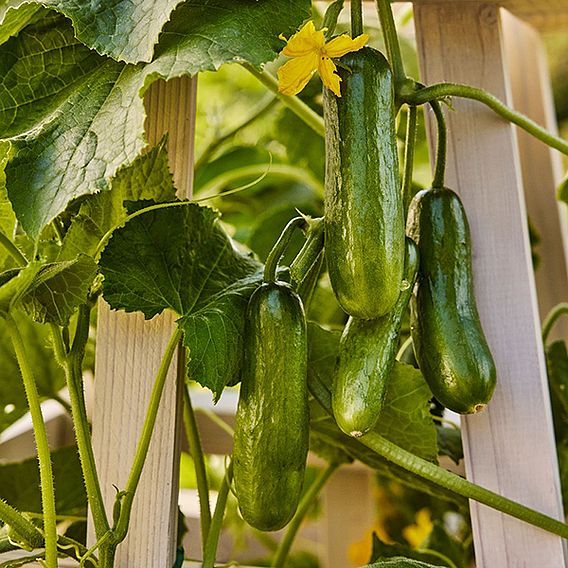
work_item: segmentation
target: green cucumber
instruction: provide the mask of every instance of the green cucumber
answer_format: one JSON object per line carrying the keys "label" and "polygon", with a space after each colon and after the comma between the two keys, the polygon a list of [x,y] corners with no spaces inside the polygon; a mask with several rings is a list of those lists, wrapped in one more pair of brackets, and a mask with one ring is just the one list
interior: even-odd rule
{"label": "green cucumber", "polygon": [[269,282],[261,285],[252,295],[249,301],[245,334],[246,339],[240,396],[236,417],[233,455],[235,490],[242,515],[246,522],[259,530],[268,531],[278,530],[287,524],[295,513],[301,494],[308,448],[309,416],[307,382],[307,332],[303,306],[299,297],[286,282]]}
{"label": "green cucumber", "polygon": [[420,368],[434,395],[445,407],[462,414],[475,413],[483,410],[491,397],[496,383],[496,372],[495,365],[480,322],[473,290],[471,248],[471,242],[468,222],[461,200],[455,192],[446,188],[434,188],[418,192],[409,207],[408,232],[418,245],[420,253],[420,270],[411,304],[411,332],[416,358]]}
{"label": "green cucumber", "polygon": [[371,564],[367,565],[361,568],[443,568],[438,565],[434,565],[413,559],[402,557],[392,557],[390,558],[383,559]]}
{"label": "green cucumber", "polygon": [[396,303],[391,312],[375,320],[361,320],[350,317],[341,338],[338,361],[332,399],[334,416],[340,428],[348,435],[359,437],[369,431],[376,423],[383,405],[387,389],[388,380],[398,348],[398,337],[402,320],[408,305],[418,270],[419,260],[418,250],[413,240],[406,238],[406,255],[403,285]]}
{"label": "green cucumber", "polygon": [[398,298],[403,273],[405,238],[403,206],[400,185],[395,122],[395,108],[392,72],[382,53],[365,46],[359,51],[345,55],[339,61],[338,72],[341,78],[341,97],[336,97],[329,89],[324,89],[324,107],[326,163],[324,205],[325,211],[325,246],[328,271],[333,289],[343,310],[354,317],[362,319],[374,319],[390,311]]}

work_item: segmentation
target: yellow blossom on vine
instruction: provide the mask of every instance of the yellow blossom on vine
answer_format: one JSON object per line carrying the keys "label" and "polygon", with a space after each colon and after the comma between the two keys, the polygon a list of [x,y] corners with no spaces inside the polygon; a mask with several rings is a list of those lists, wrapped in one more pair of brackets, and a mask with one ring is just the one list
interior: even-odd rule
{"label": "yellow blossom on vine", "polygon": [[316,31],[313,21],[308,21],[299,31],[288,39],[281,34],[279,38],[287,42],[281,53],[292,58],[278,69],[279,92],[286,95],[295,95],[303,89],[315,72],[319,71],[323,84],[333,92],[336,96],[340,97],[340,83],[341,79],[336,72],[336,66],[332,59],[360,49],[366,44],[369,38],[367,34],[363,34],[353,39],[346,34],[337,37],[325,43],[324,30]]}

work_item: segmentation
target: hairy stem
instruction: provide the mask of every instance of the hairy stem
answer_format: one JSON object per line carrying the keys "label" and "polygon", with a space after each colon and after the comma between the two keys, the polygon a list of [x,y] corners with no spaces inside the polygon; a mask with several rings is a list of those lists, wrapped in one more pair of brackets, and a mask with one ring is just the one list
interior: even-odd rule
{"label": "hairy stem", "polygon": [[376,0],[376,3],[382,30],[386,48],[388,59],[391,65],[394,77],[395,85],[402,85],[407,79],[401,52],[397,33],[393,15],[390,0]]}
{"label": "hairy stem", "polygon": [[362,0],[351,0],[351,34],[353,38],[357,37],[363,33],[363,19]]}
{"label": "hairy stem", "polygon": [[40,531],[36,528],[34,524],[6,502],[0,499],[0,520],[11,528],[18,536],[21,540],[32,548],[40,548],[44,546],[44,538]]}

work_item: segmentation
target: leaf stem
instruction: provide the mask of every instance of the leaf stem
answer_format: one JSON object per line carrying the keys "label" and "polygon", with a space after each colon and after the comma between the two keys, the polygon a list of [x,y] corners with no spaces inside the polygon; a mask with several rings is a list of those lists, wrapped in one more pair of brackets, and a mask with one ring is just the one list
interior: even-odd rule
{"label": "leaf stem", "polygon": [[67,354],[61,330],[56,324],[50,324],[53,346],[57,361],[61,364],[64,369],[69,393],[71,410],[83,476],[96,534],[97,539],[101,539],[110,529],[99,481],[91,438],[90,426],[88,421],[83,386],[82,365],[86,344],[88,340],[91,308],[88,304],[82,304],[79,309],[75,334],[72,346]]}
{"label": "leaf stem", "polygon": [[344,6],[344,0],[334,0],[328,7],[325,13],[323,21],[323,27],[326,31],[325,32],[325,39],[326,41],[330,40],[333,36],[337,24],[338,18]]}
{"label": "leaf stem", "polygon": [[437,124],[437,143],[435,169],[432,185],[435,188],[443,188],[445,175],[447,144],[447,132],[445,118],[440,103],[437,101],[431,101],[430,105],[434,112]]}
{"label": "leaf stem", "polygon": [[363,25],[362,0],[351,0],[351,34],[353,38],[357,37],[363,33]]}
{"label": "leaf stem", "polygon": [[25,266],[28,264],[28,260],[15,244],[11,241],[7,235],[0,231],[0,244],[10,255],[14,259],[18,266]]}
{"label": "leaf stem", "polygon": [[183,332],[180,327],[176,326],[163,355],[152,392],[145,420],[133,463],[125,489],[118,521],[113,529],[115,536],[112,543],[116,546],[126,538],[134,499],[148,451],[164,387],[169,369]]}
{"label": "leaf stem", "polygon": [[233,465],[231,461],[227,468],[226,473],[219,491],[207,541],[204,552],[203,559],[202,568],[214,568],[216,553],[227,502],[233,475]]}
{"label": "leaf stem", "polygon": [[[211,512],[209,498],[209,488],[205,465],[205,461],[196,419],[187,385],[184,386],[184,420],[186,435],[189,445],[190,452],[193,459],[196,474],[200,511],[200,523],[201,531],[202,549],[204,552],[209,532],[211,523]],[[179,365],[185,371],[185,365]]]}
{"label": "leaf stem", "polygon": [[269,253],[265,263],[264,276],[264,282],[275,282],[277,278],[276,274],[279,261],[290,241],[294,231],[298,227],[304,227],[307,223],[306,219],[300,215],[288,222],[277,241]]}
{"label": "leaf stem", "polygon": [[407,212],[412,198],[412,186],[414,158],[416,142],[417,122],[417,110],[416,106],[408,107],[405,142],[404,159],[404,169],[402,185],[402,193],[405,214]]}
{"label": "leaf stem", "polygon": [[268,100],[264,99],[259,104],[244,121],[229,131],[212,141],[208,145],[195,162],[194,166],[194,170],[197,170],[207,163],[216,150],[227,141],[234,137],[237,133],[246,128],[262,117],[275,106],[278,100],[275,96],[269,96]]}
{"label": "leaf stem", "polygon": [[14,530],[21,539],[24,542],[32,548],[40,548],[44,546],[44,537],[34,524],[25,517],[18,511],[0,498],[0,520]]}
{"label": "leaf stem", "polygon": [[393,15],[390,0],[376,0],[376,3],[386,48],[387,54],[393,73],[395,85],[395,91],[398,92],[398,86],[404,84],[407,79],[401,52],[397,33]]}
{"label": "leaf stem", "polygon": [[406,89],[399,90],[398,94],[402,102],[413,105],[419,105],[448,97],[455,96],[479,101],[508,121],[515,124],[539,140],[567,155],[568,155],[568,141],[552,134],[544,128],[524,115],[510,108],[496,97],[482,89],[462,84],[448,83],[437,83],[408,93]]}
{"label": "leaf stem", "polygon": [[318,476],[312,483],[302,498],[297,510],[289,525],[285,534],[279,545],[271,565],[274,568],[284,568],[287,558],[293,542],[302,522],[322,489],[330,477],[336,470],[340,464],[336,462],[332,462],[327,465],[327,467],[321,470]]}
{"label": "leaf stem", "polygon": [[542,335],[543,343],[546,344],[549,335],[554,325],[559,318],[563,315],[568,313],[568,303],[560,303],[553,307],[547,315],[543,323],[542,328]]}
{"label": "leaf stem", "polygon": [[300,118],[318,134],[323,137],[325,133],[323,119],[307,105],[296,96],[281,95],[278,90],[278,80],[268,72],[264,70],[260,70],[248,63],[241,63],[241,65],[257,78],[263,84],[271,91],[276,94],[278,98]]}
{"label": "leaf stem", "polygon": [[50,450],[38,392],[33,372],[18,325],[11,315],[8,315],[7,320],[12,342],[20,370],[31,416],[38,455],[43,515],[43,526],[45,541],[45,560],[47,568],[57,568],[57,539],[56,516],[54,484]]}

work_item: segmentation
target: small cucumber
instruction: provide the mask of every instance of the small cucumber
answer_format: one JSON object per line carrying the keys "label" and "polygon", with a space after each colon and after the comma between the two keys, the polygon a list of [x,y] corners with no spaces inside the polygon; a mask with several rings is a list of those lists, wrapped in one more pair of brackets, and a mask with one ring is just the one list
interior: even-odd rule
{"label": "small cucumber", "polygon": [[408,306],[418,269],[418,249],[413,241],[407,237],[404,277],[396,304],[391,312],[375,320],[361,320],[350,317],[341,337],[336,375],[334,385],[332,401],[334,415],[339,426],[347,434],[356,437],[363,435],[375,425],[383,405],[389,377],[398,348],[398,337],[403,316]]}
{"label": "small cucumber", "polygon": [[392,309],[398,297],[403,274],[405,239],[403,206],[400,186],[395,121],[395,107],[392,72],[386,59],[380,52],[365,46],[360,50],[343,56],[339,61],[338,72],[341,78],[341,97],[336,97],[329,89],[324,89],[324,107],[326,162],[324,203],[325,215],[325,246],[328,271],[333,289],[343,310],[354,317],[362,319],[376,319]]}
{"label": "small cucumber", "polygon": [[246,522],[259,530],[274,531],[286,525],[295,513],[301,494],[308,448],[309,416],[307,382],[307,336],[304,310],[300,298],[286,282],[269,282],[261,285],[252,295],[249,301],[245,334],[245,347],[240,395],[236,418],[233,456],[235,489],[242,515]]}
{"label": "small cucumber", "polygon": [[483,410],[491,397],[496,383],[496,371],[494,362],[481,326],[473,291],[470,231],[464,208],[457,194],[448,188],[435,188],[420,191],[414,198],[409,209],[408,232],[418,245],[420,253],[420,270],[411,304],[411,330],[416,358],[420,368],[434,395],[446,407],[461,414],[474,413]]}

